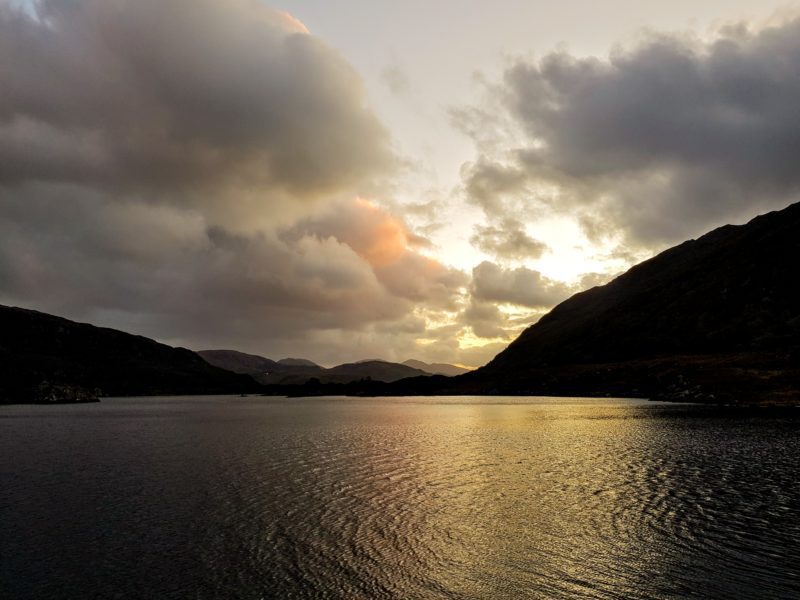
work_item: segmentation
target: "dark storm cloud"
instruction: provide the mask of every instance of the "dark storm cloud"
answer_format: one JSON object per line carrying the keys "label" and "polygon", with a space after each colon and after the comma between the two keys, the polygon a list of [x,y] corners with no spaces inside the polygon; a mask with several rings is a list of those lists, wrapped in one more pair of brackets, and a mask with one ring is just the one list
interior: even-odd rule
{"label": "dark storm cloud", "polygon": [[85,183],[108,188],[163,192],[173,188],[206,188],[210,185],[248,183],[279,187],[301,196],[340,188],[391,164],[387,133],[365,105],[362,84],[350,66],[288,16],[249,0],[139,0],[135,1],[75,0],[37,3],[38,19],[4,4],[0,10],[0,183],[8,184],[34,180]]}
{"label": "dark storm cloud", "polygon": [[800,171],[797,167],[800,133],[800,18],[754,32],[743,25],[722,29],[711,43],[680,36],[650,36],[635,49],[614,51],[608,60],[578,58],[564,52],[552,53],[538,62],[519,61],[506,71],[503,82],[495,91],[508,115],[526,137],[523,144],[508,139],[504,151],[482,157],[464,170],[465,188],[472,199],[493,214],[503,211],[506,195],[580,215],[589,228],[620,230],[640,244],[671,242],[698,233],[720,222],[742,219],[766,208],[781,206],[799,198]]}

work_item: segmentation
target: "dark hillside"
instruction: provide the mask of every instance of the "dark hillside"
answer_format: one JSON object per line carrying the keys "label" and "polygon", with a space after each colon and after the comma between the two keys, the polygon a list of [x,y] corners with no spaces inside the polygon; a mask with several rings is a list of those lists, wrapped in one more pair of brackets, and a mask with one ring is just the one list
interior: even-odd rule
{"label": "dark hillside", "polygon": [[724,226],[696,240],[688,241],[634,267],[606,285],[579,293],[562,303],[524,332],[489,364],[464,378],[473,387],[544,393],[575,388],[584,392],[631,394],[688,398],[718,396],[735,400],[736,393],[757,395],[775,392],[781,399],[799,391],[798,369],[800,355],[800,203],[759,217],[742,226]]}
{"label": "dark hillside", "polygon": [[26,309],[0,306],[0,403],[40,401],[80,401],[102,396],[117,396],[256,392],[261,388],[250,376],[237,375],[210,365],[192,351],[168,346],[147,338],[111,329],[97,327]]}
{"label": "dark hillside", "polygon": [[686,242],[634,267],[608,284],[577,294],[559,305],[524,333],[481,371],[486,374],[521,367],[598,362],[613,362],[666,355],[757,352],[797,348],[800,336],[800,203],[783,210],[758,217],[746,225],[722,227],[698,239]]}

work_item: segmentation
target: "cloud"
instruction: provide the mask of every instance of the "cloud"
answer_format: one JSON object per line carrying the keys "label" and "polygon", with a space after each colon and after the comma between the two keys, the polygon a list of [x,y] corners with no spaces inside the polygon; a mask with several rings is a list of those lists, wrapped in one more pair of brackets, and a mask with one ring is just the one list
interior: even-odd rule
{"label": "cloud", "polygon": [[410,89],[410,82],[408,76],[404,70],[397,65],[391,65],[384,68],[380,74],[380,78],[383,84],[388,88],[390,92],[396,96],[401,96],[407,93]]}
{"label": "cloud", "polygon": [[481,338],[492,339],[497,338],[506,339],[508,335],[505,326],[507,322],[507,318],[499,309],[496,304],[489,302],[483,302],[473,298],[463,313],[463,321],[470,326],[475,336]]}
{"label": "cloud", "polygon": [[388,134],[366,105],[362,82],[356,73],[340,56],[306,31],[296,19],[251,0],[143,0],[133,1],[77,0],[69,2],[43,1],[36,3],[37,19],[9,6],[0,7],[0,53],[5,59],[0,70],[0,183],[8,185],[34,181],[66,182],[178,201],[175,191],[212,194],[219,199],[229,188],[257,186],[305,199],[355,184],[392,165]]}
{"label": "cloud", "polygon": [[405,223],[371,202],[361,199],[350,202],[339,203],[330,210],[300,222],[291,231],[287,232],[288,236],[311,235],[321,238],[332,236],[348,246],[371,266],[376,277],[394,295],[417,303],[443,309],[454,310],[461,288],[468,285],[468,277],[463,272],[444,265],[440,262],[419,253],[415,248],[420,246],[418,237],[412,234]]}
{"label": "cloud", "polygon": [[[504,147],[486,152],[485,134],[464,109],[458,113],[463,130],[471,132],[481,155],[462,172],[467,195],[491,215],[504,214],[516,200],[581,217],[587,226],[621,232],[632,243],[649,246],[675,242],[726,222],[745,219],[760,211],[785,205],[800,198],[800,176],[795,159],[800,143],[800,123],[796,108],[800,103],[800,18],[754,30],[743,24],[722,28],[710,42],[680,35],[648,35],[638,47],[615,50],[607,60],[554,52],[537,61],[519,60],[510,66],[493,90],[497,106],[518,134],[506,137]],[[499,128],[490,122],[490,134]]]}
{"label": "cloud", "polygon": [[490,218],[501,218],[509,212],[508,208],[509,196],[512,200],[517,195],[525,191],[530,176],[521,167],[505,165],[490,159],[482,155],[476,162],[466,164],[462,167],[461,174],[467,199],[476,205],[481,207]]}
{"label": "cloud", "polygon": [[495,342],[477,346],[473,346],[457,349],[455,362],[459,364],[471,367],[476,367],[484,365],[507,347],[507,342]]}
{"label": "cloud", "polygon": [[567,298],[573,290],[570,286],[543,276],[540,272],[523,267],[512,269],[506,269],[488,261],[484,261],[473,269],[472,292],[472,297],[482,301],[491,302],[506,303],[533,308],[548,308]]}
{"label": "cloud", "polygon": [[452,343],[419,345],[418,337],[454,335],[441,326],[424,331],[429,317],[458,311],[469,276],[420,253],[427,243],[400,218],[358,196],[380,190],[396,165],[389,135],[367,105],[361,79],[342,57],[308,32],[297,19],[252,0],[75,0],[38,2],[32,11],[0,5],[0,300],[195,347],[232,347],[276,357],[299,354],[330,363],[372,356],[437,358]]}
{"label": "cloud", "polygon": [[320,237],[333,236],[350,246],[358,254],[374,267],[379,267],[396,262],[408,248],[408,232],[403,222],[366,200],[360,198],[350,202],[341,202],[331,209],[301,221],[293,229],[294,234],[310,233]]}
{"label": "cloud", "polygon": [[800,145],[799,104],[800,20],[761,29],[725,28],[710,42],[682,36],[649,36],[637,47],[615,51],[606,61],[555,52],[536,62],[517,59],[491,89],[494,105],[453,110],[452,121],[475,138],[476,159],[463,167],[461,193],[484,211],[487,220],[472,230],[471,243],[493,258],[465,273],[427,255],[433,245],[425,238],[444,224],[453,198],[394,202],[392,177],[402,162],[393,152],[391,137],[367,104],[362,81],[350,65],[293,17],[253,0],[44,0],[25,10],[0,2],[0,300],[124,329],[197,348],[226,346],[273,356],[303,355],[327,364],[371,356],[479,365],[501,349],[503,342],[573,291],[606,281],[606,274],[588,274],[576,285],[551,280],[531,266],[549,249],[527,231],[536,219],[568,216],[579,222],[596,255],[627,263],[656,247],[797,198],[800,181],[794,158]]}
{"label": "cloud", "polygon": [[598,286],[604,285],[620,274],[620,273],[615,274],[605,273],[596,273],[592,272],[583,274],[580,279],[578,284],[579,290],[586,290]]}
{"label": "cloud", "polygon": [[135,202],[106,202],[102,196],[84,197],[79,190],[47,187],[24,190],[25,204],[15,202],[12,192],[0,190],[0,235],[4,241],[0,261],[0,299],[121,327],[134,327],[137,332],[199,346],[222,344],[261,350],[265,346],[285,347],[279,339],[290,339],[307,351],[318,330],[338,330],[340,353],[348,338],[373,330],[386,337],[389,332],[405,332],[410,339],[420,332],[397,324],[419,311],[456,310],[468,278],[465,274],[421,255],[405,243],[403,223],[362,200],[339,204],[290,228],[243,234],[208,222],[202,213],[164,205],[154,207]]}
{"label": "cloud", "polygon": [[[69,202],[64,195],[27,194],[26,218],[12,218],[7,197],[0,197],[0,226],[4,241],[4,268],[0,267],[3,292],[31,302],[44,303],[61,312],[91,314],[92,310],[110,309],[151,314],[164,334],[177,337],[203,334],[224,327],[235,328],[238,321],[245,324],[238,334],[259,335],[318,327],[356,327],[360,324],[404,315],[410,309],[408,302],[389,293],[370,268],[349,246],[333,237],[304,236],[288,243],[270,231],[244,235],[208,223],[201,215],[170,207],[154,208],[135,203]],[[69,225],[69,235],[65,235],[64,223],[71,219],[81,223]]]}
{"label": "cloud", "polygon": [[505,217],[496,225],[475,225],[475,232],[469,240],[473,245],[486,253],[498,258],[522,260],[527,259],[535,259],[541,257],[548,249],[546,244],[531,237],[525,230],[524,224],[513,218]]}

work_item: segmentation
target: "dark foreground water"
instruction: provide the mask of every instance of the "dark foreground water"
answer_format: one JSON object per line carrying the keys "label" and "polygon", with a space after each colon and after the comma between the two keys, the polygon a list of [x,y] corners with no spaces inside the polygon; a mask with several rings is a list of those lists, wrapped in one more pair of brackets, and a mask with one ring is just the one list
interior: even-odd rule
{"label": "dark foreground water", "polygon": [[438,399],[284,399],[219,397],[215,398],[116,399],[93,405],[50,407],[0,407],[0,598],[224,598],[241,599],[282,598],[800,598],[800,411],[724,413],[703,408],[617,400],[480,398]]}

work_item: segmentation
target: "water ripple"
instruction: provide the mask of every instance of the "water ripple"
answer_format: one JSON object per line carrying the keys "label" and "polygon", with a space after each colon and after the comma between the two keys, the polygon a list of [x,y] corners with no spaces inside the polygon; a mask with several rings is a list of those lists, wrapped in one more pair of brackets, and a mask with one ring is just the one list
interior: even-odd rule
{"label": "water ripple", "polygon": [[0,596],[19,598],[87,597],[176,598],[699,598],[800,598],[800,486],[796,475],[800,422],[794,415],[752,417],[629,401],[547,400],[349,400],[238,401],[222,398],[160,404],[144,400],[120,400],[117,407],[84,407],[57,417],[34,408],[0,421]]}

